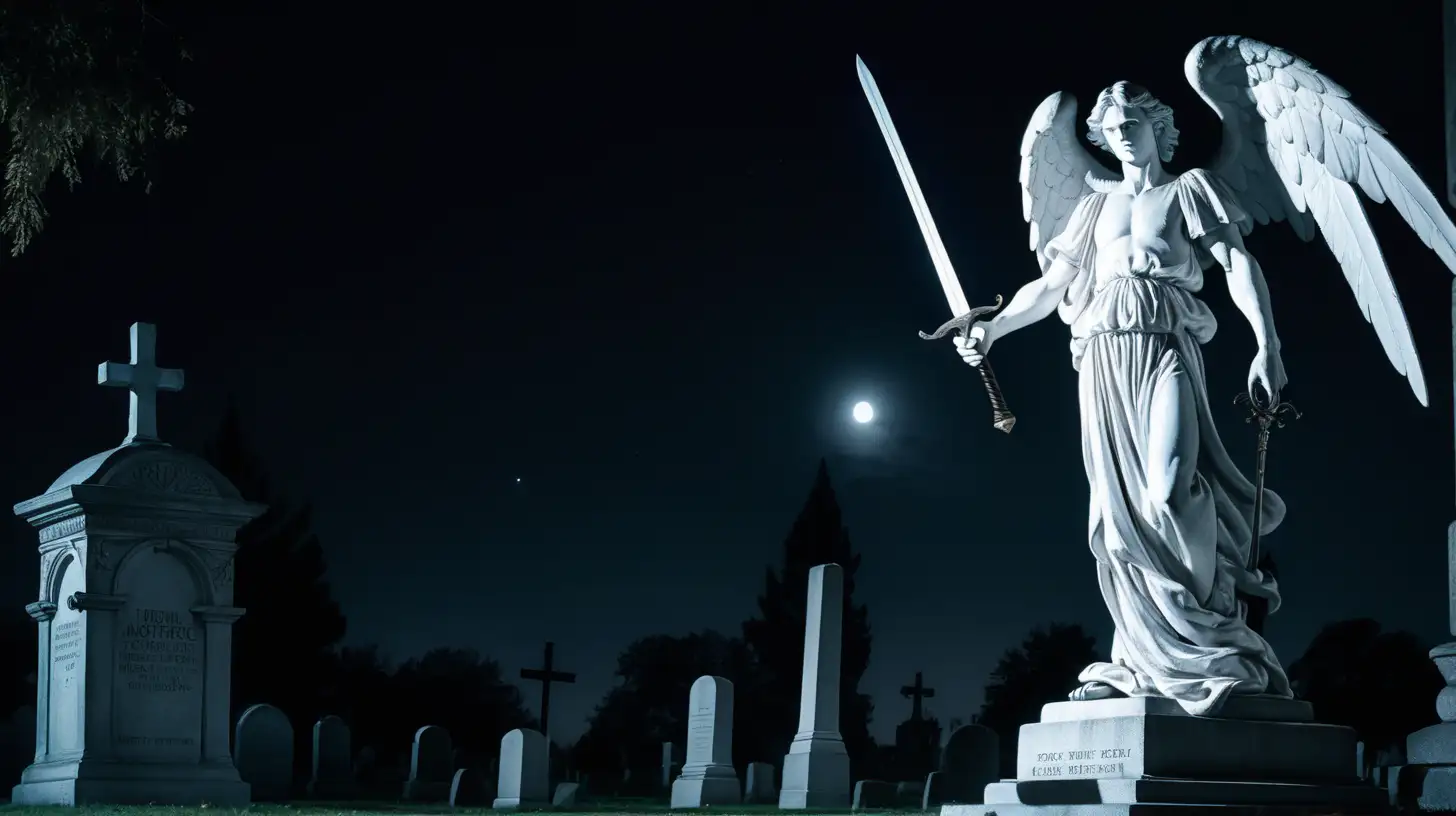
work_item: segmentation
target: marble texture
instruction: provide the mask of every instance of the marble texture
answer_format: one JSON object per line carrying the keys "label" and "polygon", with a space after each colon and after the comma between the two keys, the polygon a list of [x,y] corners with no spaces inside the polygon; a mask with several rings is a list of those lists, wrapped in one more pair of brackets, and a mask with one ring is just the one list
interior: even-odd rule
{"label": "marble texture", "polygon": [[682,771],[672,783],[670,805],[672,809],[734,804],[740,803],[742,790],[733,764],[732,748],[734,688],[730,680],[715,676],[703,676],[696,680],[690,690],[686,755]]}
{"label": "marble texture", "polygon": [[88,458],[69,469],[41,495],[15,506],[15,513],[38,531],[40,560],[39,599],[25,607],[38,626],[39,666],[37,689],[35,758],[11,793],[15,804],[141,804],[240,807],[250,803],[250,788],[240,777],[231,756],[230,685],[232,624],[246,611],[232,606],[235,532],[266,508],[242,500],[235,488],[205,461],[160,442],[138,440]]}
{"label": "marble texture", "polygon": [[507,733],[501,740],[497,793],[492,805],[493,809],[506,810],[540,808],[550,803],[550,793],[548,772],[549,750],[546,738],[541,733],[531,729],[516,729]]}
{"label": "marble texture", "polygon": [[[1274,613],[1280,600],[1276,581],[1249,562],[1256,489],[1229,457],[1214,421],[1200,346],[1213,338],[1217,323],[1199,298],[1205,268],[1217,263],[1258,344],[1247,378],[1248,389],[1275,395],[1288,383],[1263,273],[1242,238],[1262,222],[1286,221],[1305,241],[1324,236],[1388,356],[1421,404],[1429,404],[1426,383],[1405,316],[1358,195],[1395,200],[1399,213],[1446,265],[1456,272],[1456,229],[1432,192],[1384,135],[1332,81],[1303,59],[1276,47],[1244,37],[1210,37],[1196,45],[1185,58],[1184,76],[1224,123],[1223,149],[1211,166],[1174,175],[1163,169],[1179,142],[1172,109],[1141,87],[1119,82],[1101,92],[1085,125],[1087,139],[1121,164],[1120,173],[1109,170],[1078,140],[1076,100],[1067,93],[1049,95],[1034,115],[1021,145],[1023,210],[1042,275],[1023,287],[1000,314],[975,324],[957,349],[968,364],[979,365],[997,341],[1056,312],[1070,328],[1073,367],[1078,369],[1084,460],[1090,491],[1089,536],[1102,594],[1115,625],[1111,661],[1087,666],[1072,699],[1151,695],[1175,699],[1191,714],[1216,715],[1231,696],[1261,694],[1290,697],[1287,677],[1268,643],[1244,623],[1247,599],[1260,598]],[[1278,496],[1265,490],[1261,534],[1273,533],[1286,511]]]}
{"label": "marble texture", "polygon": [[814,566],[809,573],[804,657],[799,725],[784,761],[779,803],[781,809],[843,808],[851,804],[850,762],[839,729],[839,701],[844,595],[844,572],[838,563]]}
{"label": "marble texture", "polygon": [[987,784],[981,804],[947,804],[941,808],[942,816],[1111,816],[1115,814],[1192,813],[1194,809],[1215,807],[1231,816],[1262,814],[1380,813],[1387,793],[1357,778],[1355,763],[1355,733],[1349,728],[1308,722],[1308,704],[1278,699],[1242,701],[1229,706],[1269,717],[1282,712],[1306,721],[1192,716],[1171,699],[1122,699],[1055,703],[1044,707],[1040,722],[1022,726],[1017,746],[1017,778]]}

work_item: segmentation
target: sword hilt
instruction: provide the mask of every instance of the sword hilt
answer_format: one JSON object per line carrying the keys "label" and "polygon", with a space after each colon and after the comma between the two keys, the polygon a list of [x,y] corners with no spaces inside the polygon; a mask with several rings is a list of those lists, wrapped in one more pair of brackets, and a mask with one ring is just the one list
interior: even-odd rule
{"label": "sword hilt", "polygon": [[[993,427],[1005,433],[1011,433],[1017,419],[1008,408],[999,384],[988,359],[983,358],[978,368],[993,411]],[[944,323],[932,333],[919,332],[920,338],[928,340],[941,339],[954,329],[960,337],[970,340],[971,325],[983,315],[996,312],[1001,306],[1004,299],[998,294],[994,305],[973,308],[966,313]]]}
{"label": "sword hilt", "polygon": [[[1283,428],[1289,420],[1301,418],[1302,414],[1292,404],[1280,401],[1278,394],[1265,394],[1262,399],[1257,391],[1251,390],[1236,395],[1235,404],[1247,406],[1246,423],[1258,425],[1256,455],[1255,502],[1253,512],[1251,538],[1247,569],[1258,570],[1264,567],[1265,555],[1261,547],[1261,532],[1264,501],[1265,470],[1269,436],[1272,428]],[[1247,626],[1258,635],[1263,635],[1268,616],[1269,603],[1267,599],[1253,596],[1244,598],[1246,611],[1245,620]]]}

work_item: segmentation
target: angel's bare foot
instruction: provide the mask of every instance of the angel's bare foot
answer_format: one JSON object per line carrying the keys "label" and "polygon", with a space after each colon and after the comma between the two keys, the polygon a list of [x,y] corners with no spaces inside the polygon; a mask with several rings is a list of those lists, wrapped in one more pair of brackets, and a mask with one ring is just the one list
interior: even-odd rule
{"label": "angel's bare foot", "polygon": [[1084,684],[1073,691],[1068,695],[1068,699],[1074,701],[1089,701],[1107,699],[1123,696],[1120,692],[1108,684],[1097,681],[1093,681]]}

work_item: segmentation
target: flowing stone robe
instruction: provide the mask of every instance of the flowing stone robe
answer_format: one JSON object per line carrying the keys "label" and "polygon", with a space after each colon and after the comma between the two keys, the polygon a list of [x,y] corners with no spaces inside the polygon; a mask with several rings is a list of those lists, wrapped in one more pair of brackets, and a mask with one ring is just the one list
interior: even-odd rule
{"label": "flowing stone robe", "polygon": [[[1079,270],[1058,309],[1071,328],[1073,365],[1078,371],[1084,462],[1090,489],[1089,538],[1103,597],[1116,627],[1110,663],[1094,663],[1081,672],[1080,682],[1102,682],[1130,696],[1168,696],[1193,715],[1215,715],[1230,693],[1292,696],[1285,673],[1267,642],[1247,627],[1239,593],[1267,598],[1272,612],[1279,606],[1278,586],[1272,577],[1247,569],[1255,488],[1231,461],[1211,418],[1201,346],[1213,338],[1217,321],[1196,295],[1213,260],[1197,241],[1210,232],[1248,220],[1233,191],[1206,171],[1194,170],[1135,196],[1128,182],[1105,183],[1079,203],[1062,234],[1047,245],[1047,256],[1066,261]],[[1272,532],[1284,517],[1285,505],[1275,493],[1266,490],[1261,532]]]}

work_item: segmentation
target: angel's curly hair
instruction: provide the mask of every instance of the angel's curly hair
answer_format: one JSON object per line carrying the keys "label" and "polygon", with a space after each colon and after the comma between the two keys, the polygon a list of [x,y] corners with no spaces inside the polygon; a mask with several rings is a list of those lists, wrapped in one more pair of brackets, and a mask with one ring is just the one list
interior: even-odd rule
{"label": "angel's curly hair", "polygon": [[1087,139],[1102,149],[1111,152],[1101,129],[1101,124],[1107,110],[1114,105],[1138,108],[1142,110],[1152,126],[1160,158],[1164,162],[1171,161],[1179,141],[1179,131],[1174,124],[1173,109],[1159,100],[1146,89],[1139,85],[1125,81],[1119,81],[1099,93],[1087,122],[1088,129]]}

